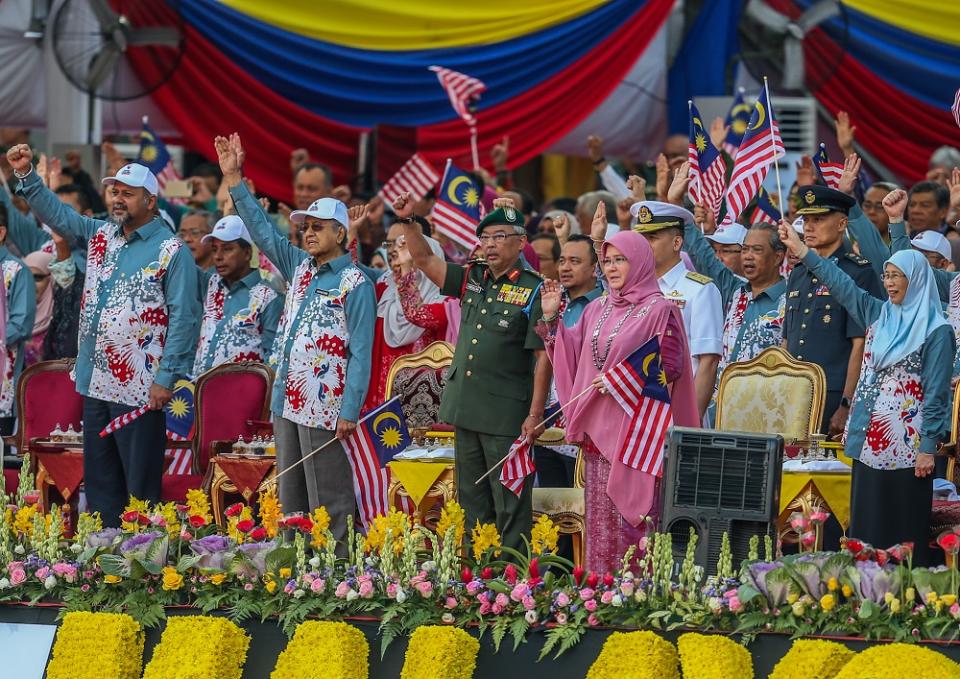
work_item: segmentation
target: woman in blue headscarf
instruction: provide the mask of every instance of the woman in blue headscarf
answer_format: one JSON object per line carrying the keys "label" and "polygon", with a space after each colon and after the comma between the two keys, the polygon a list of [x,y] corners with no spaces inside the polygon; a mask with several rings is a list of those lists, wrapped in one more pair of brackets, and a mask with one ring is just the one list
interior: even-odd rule
{"label": "woman in blue headscarf", "polygon": [[883,283],[889,299],[881,302],[860,288],[832,261],[821,258],[807,247],[792,228],[781,225],[781,236],[788,248],[822,281],[836,301],[845,307],[854,321],[867,328],[861,374],[856,388],[845,434],[845,453],[854,460],[851,496],[851,523],[847,534],[883,549],[902,542],[914,542],[916,564],[927,563],[935,452],[948,437],[950,425],[950,387],[954,349],[954,333],[944,316],[934,276],[925,256],[915,251],[899,251],[884,263]]}

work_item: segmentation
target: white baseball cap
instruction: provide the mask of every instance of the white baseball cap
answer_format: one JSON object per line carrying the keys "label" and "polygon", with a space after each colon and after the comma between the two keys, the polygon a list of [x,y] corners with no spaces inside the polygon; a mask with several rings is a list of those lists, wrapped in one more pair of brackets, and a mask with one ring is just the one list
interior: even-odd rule
{"label": "white baseball cap", "polygon": [[927,230],[919,233],[910,240],[913,247],[919,250],[929,252],[936,252],[946,259],[951,261],[952,255],[952,251],[951,246],[947,238],[937,231]]}
{"label": "white baseball cap", "polygon": [[326,197],[313,202],[307,210],[295,210],[290,215],[290,221],[295,224],[301,224],[307,216],[313,217],[319,219],[332,219],[338,222],[345,228],[349,228],[349,219],[347,206],[341,201],[334,198]]}
{"label": "white baseball cap", "polygon": [[157,178],[147,167],[139,163],[131,163],[124,166],[118,171],[114,177],[107,177],[102,179],[103,185],[110,185],[118,183],[133,187],[141,187],[147,190],[147,192],[154,196],[158,195],[159,190]]}
{"label": "white baseball cap", "polygon": [[748,230],[742,225],[735,223],[728,226],[719,228],[712,234],[705,235],[705,237],[715,243],[722,245],[738,245],[742,246]]}
{"label": "white baseball cap", "polygon": [[240,217],[235,215],[228,215],[217,221],[211,233],[207,234],[202,237],[201,242],[206,242],[211,239],[216,239],[222,241],[228,241],[245,240],[248,244],[253,245],[253,241],[245,225]]}

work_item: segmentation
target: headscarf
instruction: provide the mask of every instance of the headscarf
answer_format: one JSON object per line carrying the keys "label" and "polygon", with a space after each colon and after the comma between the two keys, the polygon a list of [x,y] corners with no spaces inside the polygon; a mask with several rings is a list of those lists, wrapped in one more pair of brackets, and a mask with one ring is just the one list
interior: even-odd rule
{"label": "headscarf", "polygon": [[[386,285],[378,303],[377,316],[383,319],[384,340],[389,347],[396,348],[413,343],[423,335],[425,329],[410,322],[404,314],[399,298],[393,271],[388,269],[381,279]],[[443,298],[438,287],[421,271],[417,271],[418,287],[423,304],[427,304],[441,302]],[[426,237],[427,241],[433,254],[443,259],[443,249],[436,240]]]}
{"label": "headscarf", "polygon": [[888,300],[883,304],[879,317],[875,323],[871,351],[874,369],[882,369],[895,364],[921,347],[931,333],[939,327],[947,324],[932,270],[923,254],[914,250],[903,250],[895,253],[886,261],[901,271],[908,279],[908,286],[902,304],[894,304]]}
{"label": "headscarf", "polygon": [[24,262],[32,272],[47,275],[47,284],[44,290],[37,298],[35,320],[32,335],[37,335],[46,331],[49,327],[52,316],[54,300],[54,293],[53,282],[50,278],[50,266],[54,256],[53,254],[37,250],[24,257]]}
{"label": "headscarf", "polygon": [[[603,348],[618,326],[602,368],[607,371],[657,334],[663,337],[670,319],[681,334],[682,350],[686,368],[670,387],[674,425],[695,427],[699,425],[689,352],[679,308],[661,295],[657,280],[653,253],[645,238],[631,231],[623,231],[612,236],[604,246],[603,255],[607,254],[612,244],[631,263],[624,285],[587,305],[579,322],[569,329],[560,324],[555,344],[548,352],[554,368],[555,382],[561,404],[588,388],[600,372],[594,363],[592,345],[593,332],[603,315],[609,308],[609,315],[599,329],[599,346]],[[566,433],[569,441],[582,441],[587,436],[610,463],[611,469],[606,491],[624,518],[637,527],[654,505],[656,477],[621,463],[618,458],[629,432],[630,416],[608,395],[592,390],[563,410],[567,421]],[[623,321],[634,304],[629,320]]]}

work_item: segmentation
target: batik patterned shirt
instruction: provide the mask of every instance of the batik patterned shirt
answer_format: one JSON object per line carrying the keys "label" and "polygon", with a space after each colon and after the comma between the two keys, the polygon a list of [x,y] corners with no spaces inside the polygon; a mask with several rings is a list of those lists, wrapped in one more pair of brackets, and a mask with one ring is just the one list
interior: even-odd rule
{"label": "batik patterned shirt", "polygon": [[0,245],[0,268],[2,272],[7,314],[6,323],[6,361],[0,387],[0,417],[11,417],[15,415],[16,385],[24,366],[24,344],[31,338],[36,308],[35,287],[30,269],[19,259],[13,256],[5,246]]}

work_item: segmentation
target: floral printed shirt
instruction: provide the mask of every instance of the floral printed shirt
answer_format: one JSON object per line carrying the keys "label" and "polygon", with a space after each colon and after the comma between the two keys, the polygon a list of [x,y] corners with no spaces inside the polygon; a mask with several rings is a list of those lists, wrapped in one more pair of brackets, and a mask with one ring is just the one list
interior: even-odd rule
{"label": "floral printed shirt", "polygon": [[231,286],[216,273],[210,276],[204,299],[203,316],[193,373],[194,377],[216,366],[227,362],[266,361],[270,355],[279,322],[283,300],[277,291],[263,280],[258,270],[254,269],[246,276]]}
{"label": "floral printed shirt", "polygon": [[189,373],[194,353],[197,321],[201,313],[197,291],[197,270],[190,252],[158,216],[126,237],[122,229],[111,222],[81,216],[65,205],[44,186],[34,171],[20,182],[19,191],[42,220],[64,234],[84,240],[88,243],[87,270],[80,312],[78,356],[74,374],[78,392],[84,396],[136,407],[147,402],[150,388],[155,383],[168,389]]}
{"label": "floral printed shirt", "polygon": [[725,367],[731,363],[751,360],[769,347],[781,345],[783,320],[786,306],[786,282],[781,279],[778,283],[763,291],[755,298],[748,284],[742,284],[734,295],[726,315],[722,339],[723,352],[719,365],[717,378],[718,382]]}
{"label": "floral printed shirt", "polygon": [[2,270],[4,290],[6,295],[6,360],[0,388],[0,417],[10,417],[15,416],[16,384],[24,365],[25,344],[32,336],[36,306],[35,286],[31,271],[21,260],[13,256],[5,246],[0,245],[0,266]]}
{"label": "floral printed shirt", "polygon": [[306,252],[294,246],[274,228],[267,215],[243,182],[229,190],[239,213],[256,244],[277,268],[288,285],[279,327],[270,362],[277,372],[272,399],[272,412],[300,425],[335,431],[338,418],[357,422],[369,381],[376,309],[374,286],[354,263],[348,253],[320,265]]}

